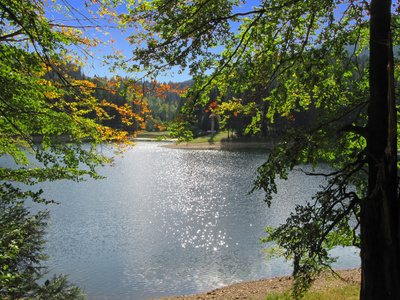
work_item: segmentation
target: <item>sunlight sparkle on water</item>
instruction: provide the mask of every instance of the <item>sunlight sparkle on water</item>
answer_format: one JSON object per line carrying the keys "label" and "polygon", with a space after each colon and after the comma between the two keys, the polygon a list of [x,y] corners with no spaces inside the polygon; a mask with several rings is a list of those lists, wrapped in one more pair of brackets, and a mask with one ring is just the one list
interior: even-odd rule
{"label": "sunlight sparkle on water", "polygon": [[[252,152],[182,150],[178,149],[160,148],[156,143],[141,143],[124,154],[124,158],[116,158],[116,167],[102,169],[100,173],[108,179],[97,181],[90,180],[78,184],[66,181],[41,184],[47,197],[61,202],[61,205],[48,207],[51,211],[51,221],[46,252],[51,256],[47,263],[54,274],[69,274],[70,281],[84,287],[89,299],[133,299],[140,300],[204,292],[233,283],[290,274],[291,270],[289,264],[281,261],[266,261],[261,249],[266,246],[259,243],[259,238],[265,236],[264,228],[282,223],[298,203],[303,201],[321,184],[314,179],[309,179],[300,172],[292,172],[289,177],[290,185],[278,181],[281,192],[276,196],[270,209],[265,205],[263,192],[258,191],[248,196],[257,168],[266,160],[267,154]],[[341,267],[358,267],[359,261],[358,254],[351,250],[345,253],[345,262]],[[337,253],[344,253],[338,248]]]}

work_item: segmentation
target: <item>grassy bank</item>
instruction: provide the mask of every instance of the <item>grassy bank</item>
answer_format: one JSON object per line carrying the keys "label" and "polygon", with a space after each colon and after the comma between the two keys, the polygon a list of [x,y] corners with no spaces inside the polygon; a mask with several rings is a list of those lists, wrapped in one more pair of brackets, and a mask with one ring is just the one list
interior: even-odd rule
{"label": "grassy bank", "polygon": [[[338,288],[328,288],[316,291],[309,292],[301,299],[303,300],[354,300],[359,299],[360,291],[360,286],[346,286]],[[264,300],[292,300],[293,298],[291,297],[289,291],[285,293],[272,293],[267,296]]]}
{"label": "grassy bank", "polygon": [[146,131],[142,131],[142,132],[137,134],[136,138],[150,139],[154,140],[161,139],[170,139],[169,135],[170,131],[151,132]]}
{"label": "grassy bank", "polygon": [[[209,143],[222,142],[243,143],[257,143],[274,142],[270,139],[252,138],[240,138],[233,136],[230,132],[229,136],[227,131],[223,132],[218,132],[212,137],[210,135],[199,137],[184,143],[190,143],[188,144],[197,143]],[[153,132],[143,131],[137,134],[137,138],[155,139],[172,139],[169,135],[170,131]]]}
{"label": "grassy bank", "polygon": [[204,143],[208,142],[209,143],[222,142],[243,143],[260,143],[273,142],[273,140],[271,139],[266,139],[255,137],[248,138],[244,137],[238,138],[240,137],[233,136],[230,132],[229,136],[227,131],[223,132],[218,132],[212,137],[209,135],[201,137],[196,138],[191,141],[187,142],[190,143]]}

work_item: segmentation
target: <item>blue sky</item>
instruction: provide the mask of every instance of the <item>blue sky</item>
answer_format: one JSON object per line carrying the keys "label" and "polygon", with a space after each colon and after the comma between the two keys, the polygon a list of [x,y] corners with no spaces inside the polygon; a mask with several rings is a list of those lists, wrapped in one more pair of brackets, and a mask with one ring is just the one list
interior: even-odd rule
{"label": "blue sky", "polygon": [[[91,67],[85,67],[85,73],[90,76],[105,76],[110,77],[115,74],[110,72],[107,67],[103,66],[102,60],[103,55],[112,53],[112,49],[122,50],[127,58],[129,59],[132,47],[126,39],[130,31],[124,32],[116,28],[105,28],[102,34],[94,29],[87,30],[88,37],[95,37],[99,38],[103,41],[107,42],[107,45],[101,45],[93,52],[93,56],[86,61]],[[76,10],[70,10],[74,17],[82,18],[90,16],[85,5],[85,0],[68,0],[67,2]],[[187,72],[180,74],[175,71],[172,76],[164,76],[157,78],[158,81],[165,82],[171,81],[180,82],[190,79],[190,78]],[[69,25],[78,25],[77,21],[63,21],[67,19],[59,12],[52,12],[47,15],[50,19],[54,19],[58,22],[63,22]],[[251,8],[259,3],[259,1],[253,1],[249,0],[242,9],[238,8],[235,12],[238,10],[245,11],[251,10]],[[127,74],[124,72],[120,71],[116,74],[123,76],[134,77],[139,78],[143,76],[143,74]],[[104,26],[109,26],[107,20],[100,20],[99,23]],[[118,13],[124,11],[124,5],[118,9]],[[82,21],[82,24],[89,24],[88,21]],[[104,31],[108,31],[110,34],[105,35]],[[59,3],[63,3],[63,0],[59,0]],[[111,39],[116,42],[111,43]]]}
{"label": "blue sky", "polygon": [[[110,25],[115,27],[115,24],[109,24],[107,19],[103,19],[98,21],[100,25],[105,27],[102,34],[94,29],[87,30],[88,37],[96,37],[108,43],[106,45],[102,45],[94,52],[92,57],[86,61],[92,66],[84,69],[89,76],[94,76],[96,75],[101,77],[105,76],[110,77],[115,74],[111,73],[108,69],[108,67],[103,66],[102,60],[104,55],[112,53],[112,49],[121,50],[123,51],[126,58],[131,58],[132,47],[127,40],[129,33],[129,28],[126,32],[122,32],[119,28],[109,28]],[[74,8],[73,12],[75,17],[81,18],[85,16],[90,18],[90,16],[85,5],[85,0],[56,0],[60,3],[69,3]],[[158,81],[165,82],[173,81],[176,82],[180,82],[191,79],[190,78],[187,71],[179,75],[176,71],[172,70],[173,76],[161,76],[157,78]],[[258,6],[261,0],[248,0],[242,7],[234,9],[233,13],[242,12],[247,12],[252,10],[254,6]],[[127,74],[120,70],[116,75],[132,77],[139,79],[145,74]],[[49,19],[65,19],[60,12],[48,13]],[[117,13],[125,12],[125,6],[121,4],[118,8]],[[77,25],[76,21],[70,22],[71,25]],[[233,29],[237,28],[237,24],[233,24]],[[83,24],[88,24],[88,21],[83,21]],[[223,49],[217,48],[216,51],[220,51]],[[107,32],[111,33],[106,35],[103,33]],[[112,44],[111,41],[115,41]]]}

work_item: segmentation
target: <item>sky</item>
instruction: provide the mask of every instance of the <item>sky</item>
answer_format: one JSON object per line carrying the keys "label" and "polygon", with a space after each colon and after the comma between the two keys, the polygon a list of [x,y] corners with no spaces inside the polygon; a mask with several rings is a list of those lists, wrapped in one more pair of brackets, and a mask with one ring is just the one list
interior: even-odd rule
{"label": "sky", "polygon": [[[103,55],[106,55],[112,53],[112,49],[122,50],[127,58],[131,58],[132,47],[127,40],[127,37],[130,31],[123,32],[117,28],[110,28],[106,18],[99,21],[100,25],[105,26],[106,28],[102,33],[93,28],[86,32],[89,36],[98,38],[107,43],[108,44],[99,46],[93,53],[92,57],[86,61],[90,66],[85,67],[84,70],[85,74],[92,77],[97,76],[103,77],[104,76],[110,77],[117,74],[110,72],[107,66],[103,66],[102,60]],[[85,5],[85,0],[68,0],[69,5],[73,8],[70,13],[73,16],[81,19],[85,16],[90,16]],[[178,74],[176,69],[169,73],[172,75],[163,76],[156,78],[160,82],[167,82],[171,81],[176,82],[181,82],[191,79],[187,71],[180,74]],[[66,17],[62,15],[62,12],[49,12],[47,15],[48,18],[57,22],[62,22],[69,25],[78,25],[77,21],[65,21]],[[118,71],[117,75],[137,78],[141,78],[146,75],[142,73],[136,74],[128,74],[123,71]],[[249,1],[245,5],[241,10],[249,10],[260,1]],[[118,13],[126,11],[124,5],[117,9]],[[64,0],[58,0],[58,3],[65,3]],[[104,35],[104,31],[107,31],[111,34]],[[88,24],[88,21],[82,21],[82,24]]]}
{"label": "sky", "polygon": [[[115,73],[111,73],[108,66],[104,66],[103,59],[104,55],[112,54],[114,49],[118,51],[122,50],[128,55],[131,47],[126,39],[127,36],[118,29],[115,24],[110,24],[107,19],[98,19],[95,24],[99,26],[99,31],[95,28],[86,29],[85,35],[90,38],[97,38],[106,43],[91,49],[93,53],[85,61],[88,65],[84,68],[85,74],[92,77],[97,76],[101,77],[105,76],[110,77],[116,74]],[[62,23],[68,26],[89,26],[94,25],[84,19],[92,17],[86,8],[84,0],[67,0],[67,2],[63,0],[57,0],[57,3],[67,3],[72,8],[70,12],[68,12],[64,9],[58,12],[56,11],[48,12],[47,17],[57,23]],[[70,46],[71,51],[77,51],[84,57],[83,53],[75,46]],[[128,75],[122,72],[118,73],[123,76]],[[70,15],[68,17],[64,16],[65,12]],[[79,23],[76,19],[80,19]]]}
{"label": "sky", "polygon": [[[133,48],[132,47],[127,40],[129,33],[129,29],[125,32],[115,27],[115,24],[110,24],[107,19],[98,20],[100,26],[105,26],[102,33],[93,28],[87,31],[88,36],[99,38],[107,44],[99,46],[90,58],[88,58],[87,62],[91,67],[85,67],[85,73],[90,76],[110,77],[116,75],[132,77],[136,79],[148,79],[150,78],[143,73],[133,74],[128,74],[123,71],[118,71],[117,74],[110,72],[107,66],[103,66],[103,56],[112,53],[112,49],[114,48],[118,51],[122,50],[127,59],[132,57],[131,52]],[[73,8],[70,13],[73,13],[75,18],[90,17],[85,4],[87,2],[96,0],[54,0],[58,3],[68,3]],[[171,81],[176,82],[181,82],[191,79],[187,71],[180,74],[178,74],[177,70],[173,69],[169,75],[157,77],[158,82],[167,82]],[[261,0],[248,0],[239,8],[234,8],[233,13],[252,11],[254,6],[258,6]],[[53,19],[58,20],[55,22],[62,22],[67,23],[66,19],[62,14],[62,12],[52,12],[47,15],[49,19]],[[117,9],[117,13],[127,12],[124,4],[121,4]],[[68,21],[68,24],[73,25],[80,25],[75,21]],[[237,23],[232,26],[234,31],[237,27]],[[88,21],[82,21],[82,24],[88,24]],[[222,51],[222,48],[217,48],[216,51]],[[117,0],[120,1],[130,1],[128,0]],[[106,35],[105,32],[111,33]]]}

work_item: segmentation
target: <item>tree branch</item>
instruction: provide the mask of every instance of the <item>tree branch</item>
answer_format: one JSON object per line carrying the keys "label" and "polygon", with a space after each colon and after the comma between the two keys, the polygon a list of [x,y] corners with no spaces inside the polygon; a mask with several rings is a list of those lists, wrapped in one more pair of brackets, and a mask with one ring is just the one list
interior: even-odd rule
{"label": "tree branch", "polygon": [[6,35],[0,37],[0,42],[3,41],[7,41],[8,39],[18,35],[22,33],[24,31],[21,29],[13,33]]}

